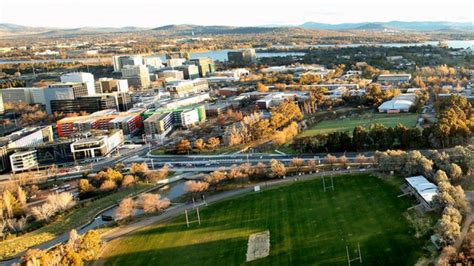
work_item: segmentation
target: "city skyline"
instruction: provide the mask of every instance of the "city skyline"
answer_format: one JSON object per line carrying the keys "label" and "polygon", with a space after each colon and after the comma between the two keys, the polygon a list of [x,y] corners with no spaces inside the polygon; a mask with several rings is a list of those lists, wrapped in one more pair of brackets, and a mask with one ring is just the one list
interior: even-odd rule
{"label": "city skyline", "polygon": [[[468,1],[454,1],[447,5],[441,1],[364,1],[355,3],[342,0],[333,1],[330,5],[324,1],[309,2],[305,0],[300,0],[291,2],[262,0],[256,3],[248,0],[238,1],[208,1],[197,3],[187,0],[168,2],[155,3],[148,0],[142,0],[132,3],[121,1],[103,0],[97,3],[89,0],[63,2],[55,0],[47,0],[39,1],[23,0],[17,1],[5,0],[0,5],[0,23],[9,23],[28,26],[35,26],[65,28],[88,27],[123,27],[127,26],[144,27],[157,27],[172,24],[218,25],[237,26],[299,25],[306,22],[316,22],[332,24],[367,22],[408,21],[430,21],[473,22],[473,4]],[[266,9],[270,12],[261,12]]]}

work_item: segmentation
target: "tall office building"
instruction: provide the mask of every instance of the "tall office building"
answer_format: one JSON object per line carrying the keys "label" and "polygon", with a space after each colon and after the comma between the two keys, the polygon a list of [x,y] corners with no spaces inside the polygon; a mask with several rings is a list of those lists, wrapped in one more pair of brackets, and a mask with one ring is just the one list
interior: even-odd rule
{"label": "tall office building", "polygon": [[122,76],[123,78],[128,80],[129,85],[130,85],[136,88],[145,88],[149,87],[150,83],[150,78],[148,69],[145,65],[141,65],[135,66],[127,65],[122,68]]}
{"label": "tall office building", "polygon": [[129,90],[128,85],[128,81],[125,79],[121,79],[103,78],[99,78],[99,79],[97,83],[98,90],[96,87],[96,93],[103,93],[122,92],[128,92]]}
{"label": "tall office building", "polygon": [[87,88],[88,94],[89,95],[93,95],[95,94],[95,90],[94,77],[91,73],[79,72],[75,72],[73,73],[68,73],[61,76],[60,78],[62,83],[85,83]]}
{"label": "tall office building", "polygon": [[146,65],[150,73],[158,70],[163,67],[162,61],[160,57],[154,56],[146,56],[148,57],[144,57],[143,60],[144,65]]}
{"label": "tall office building", "polygon": [[184,65],[174,68],[183,72],[184,79],[194,79],[199,78],[199,70],[198,66],[194,65]]}
{"label": "tall office building", "polygon": [[197,66],[199,71],[199,75],[202,77],[204,77],[208,76],[209,73],[211,73],[215,72],[215,66],[214,62],[211,58],[205,57],[201,57],[203,58],[192,59],[189,61],[193,64]]}
{"label": "tall office building", "polygon": [[122,71],[122,68],[128,65],[129,66],[136,66],[143,65],[143,57],[140,55],[122,55],[118,56],[113,56],[112,61],[114,67],[114,71],[118,72]]}
{"label": "tall office building", "polygon": [[229,51],[228,54],[228,60],[229,62],[241,65],[249,64],[257,62],[256,61],[256,54],[255,49],[244,49],[246,50],[234,51]]}
{"label": "tall office building", "polygon": [[[52,108],[52,101],[63,100],[71,100],[73,101],[79,97],[86,96],[88,95],[88,90],[85,83],[55,83],[57,84],[52,84],[45,88],[41,90],[37,90],[34,92],[35,97],[38,101],[43,100],[42,104],[44,104],[47,113],[50,114],[54,113],[54,110]],[[43,95],[40,95],[42,91]]]}
{"label": "tall office building", "polygon": [[99,111],[107,109],[117,109],[117,100],[115,96],[103,94],[104,95],[83,96],[75,99],[55,100],[51,100],[51,106],[52,112],[65,113],[78,113],[82,111],[90,114]]}

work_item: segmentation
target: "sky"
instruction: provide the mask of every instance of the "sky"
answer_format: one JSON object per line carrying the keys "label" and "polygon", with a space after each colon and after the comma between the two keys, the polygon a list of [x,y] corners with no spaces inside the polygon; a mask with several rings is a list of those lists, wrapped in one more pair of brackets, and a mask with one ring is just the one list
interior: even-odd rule
{"label": "sky", "polygon": [[279,24],[284,25],[296,25],[311,21],[334,24],[349,22],[381,22],[394,20],[405,21],[439,21],[474,22],[474,1],[458,0],[363,0],[359,1],[337,0],[209,0],[79,0],[0,0],[0,23],[10,23],[29,26],[41,26],[67,28],[90,26],[99,27],[121,27],[125,26],[154,27],[173,24],[221,25],[240,26],[253,26]]}

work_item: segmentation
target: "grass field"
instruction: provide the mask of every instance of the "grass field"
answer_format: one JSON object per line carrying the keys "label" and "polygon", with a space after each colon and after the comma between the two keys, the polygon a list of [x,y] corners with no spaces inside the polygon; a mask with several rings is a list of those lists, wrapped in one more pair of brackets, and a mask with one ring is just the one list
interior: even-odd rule
{"label": "grass field", "polygon": [[129,195],[150,187],[150,184],[141,184],[122,190],[88,203],[86,206],[74,209],[65,215],[59,217],[54,221],[36,230],[14,238],[0,242],[0,258],[8,257],[24,251],[31,247],[50,240],[61,234],[85,224],[93,218],[96,213],[103,209],[116,203],[123,198]]}
{"label": "grass field", "polygon": [[188,230],[183,215],[167,223],[154,225],[108,243],[103,253],[104,258],[97,264],[114,265],[240,265],[245,263],[248,236],[266,230],[270,230],[270,253],[268,257],[251,263],[257,265],[347,265],[346,252],[346,242],[349,246],[351,254],[355,258],[355,250],[359,241],[364,265],[413,265],[422,254],[422,247],[425,241],[413,237],[414,232],[408,225],[402,214],[414,202],[410,199],[396,197],[400,192],[398,188],[399,180],[386,181],[368,175],[334,177],[335,191],[323,192],[321,179],[300,182],[269,189],[262,192],[235,198],[215,204],[201,210],[202,225],[193,224]]}
{"label": "grass field", "polygon": [[397,124],[400,123],[408,127],[414,127],[418,118],[418,114],[409,113],[395,114],[383,114],[365,113],[358,117],[342,119],[330,120],[324,120],[311,128],[302,132],[299,136],[310,136],[320,134],[325,134],[338,131],[347,131],[351,133],[356,126],[361,125],[367,128],[372,124],[378,123],[383,124],[387,127],[393,127]]}

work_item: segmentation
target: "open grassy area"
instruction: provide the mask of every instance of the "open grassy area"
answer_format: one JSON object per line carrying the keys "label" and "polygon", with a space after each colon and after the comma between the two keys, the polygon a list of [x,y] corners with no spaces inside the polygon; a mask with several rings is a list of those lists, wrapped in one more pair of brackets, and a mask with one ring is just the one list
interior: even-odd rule
{"label": "open grassy area", "polygon": [[365,113],[359,116],[342,119],[328,120],[324,120],[311,128],[302,132],[299,136],[310,136],[320,134],[325,134],[338,131],[347,131],[351,133],[356,126],[361,125],[367,128],[372,124],[379,123],[385,125],[385,127],[393,127],[397,124],[400,123],[408,127],[414,127],[418,118],[418,114],[409,113],[393,114]]}
{"label": "open grassy area", "polygon": [[50,240],[61,234],[78,227],[88,222],[96,213],[105,208],[116,203],[123,198],[131,194],[150,187],[152,184],[139,184],[139,185],[116,192],[91,202],[85,203],[85,207],[77,207],[66,214],[57,218],[56,220],[45,226],[39,229],[12,239],[0,242],[0,257],[3,258],[17,254],[26,250],[31,247]]}
{"label": "open grassy area", "polygon": [[[160,224],[145,228],[130,235],[111,241],[103,252],[104,260],[97,263],[108,265],[236,265],[245,263],[248,238],[250,234],[266,230],[270,230],[270,252],[268,257],[251,263],[257,265],[347,265],[346,252],[346,244],[350,247],[351,257],[355,257],[354,251],[360,242],[364,265],[413,265],[422,254],[422,247],[425,241],[413,237],[414,231],[410,228],[402,213],[413,204],[413,199],[396,197],[400,193],[397,180],[389,182],[367,174],[334,177],[335,191],[324,192],[321,179],[297,182],[290,185],[281,186],[235,198],[201,209],[202,225],[192,224],[188,230],[183,215],[165,224]],[[190,217],[191,220],[196,219],[195,215]]]}

